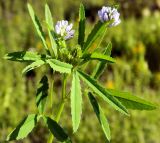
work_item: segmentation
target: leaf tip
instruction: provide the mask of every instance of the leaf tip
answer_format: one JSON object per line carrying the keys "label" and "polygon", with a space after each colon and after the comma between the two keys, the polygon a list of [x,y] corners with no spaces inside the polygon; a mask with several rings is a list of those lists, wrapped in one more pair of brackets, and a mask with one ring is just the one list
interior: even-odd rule
{"label": "leaf tip", "polygon": [[[126,107],[123,111],[124,115],[128,116],[129,118],[130,116],[130,115]],[[122,103],[122,105],[123,105],[123,104]],[[125,106],[124,105],[124,107],[125,107]]]}
{"label": "leaf tip", "polygon": [[10,136],[7,136],[6,140],[4,141],[8,141],[6,142],[10,141]]}
{"label": "leaf tip", "polygon": [[3,59],[8,60],[9,58],[7,53],[3,58]]}
{"label": "leaf tip", "polygon": [[27,5],[28,9],[32,8],[31,4],[28,2]]}
{"label": "leaf tip", "polygon": [[73,126],[73,133],[75,134],[77,131],[79,127],[80,121],[79,124],[75,126]]}

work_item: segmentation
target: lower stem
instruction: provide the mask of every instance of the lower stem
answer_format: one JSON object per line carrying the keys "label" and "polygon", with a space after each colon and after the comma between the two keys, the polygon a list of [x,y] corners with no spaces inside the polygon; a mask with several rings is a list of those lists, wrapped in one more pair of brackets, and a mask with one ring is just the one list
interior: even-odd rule
{"label": "lower stem", "polygon": [[54,80],[52,76],[51,86],[50,97],[51,112],[51,116],[54,114],[52,113],[53,111],[53,96],[54,84]]}
{"label": "lower stem", "polygon": [[[62,81],[63,86],[62,84],[62,98],[60,104],[58,108],[58,110],[55,117],[55,120],[58,124],[59,121],[64,108],[65,103],[66,89],[66,83],[67,77],[64,73]],[[47,143],[52,143],[54,139],[54,137],[52,133],[50,133]]]}

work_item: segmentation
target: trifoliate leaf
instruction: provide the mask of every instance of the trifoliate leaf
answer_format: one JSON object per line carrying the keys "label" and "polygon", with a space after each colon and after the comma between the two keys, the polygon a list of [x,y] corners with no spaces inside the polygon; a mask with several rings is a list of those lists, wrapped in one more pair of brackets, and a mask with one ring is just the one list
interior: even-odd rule
{"label": "trifoliate leaf", "polygon": [[93,90],[96,94],[102,98],[107,102],[114,108],[122,113],[126,115],[128,115],[128,112],[126,108],[124,108],[126,107],[122,105],[120,101],[119,101],[114,97],[104,88],[99,84],[98,85],[97,81],[88,75],[82,72],[83,71],[78,71],[78,73],[82,80]]}

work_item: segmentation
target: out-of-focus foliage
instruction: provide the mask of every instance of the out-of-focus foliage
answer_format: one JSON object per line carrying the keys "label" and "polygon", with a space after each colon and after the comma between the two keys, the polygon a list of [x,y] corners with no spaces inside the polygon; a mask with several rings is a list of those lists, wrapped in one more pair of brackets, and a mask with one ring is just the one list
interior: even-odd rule
{"label": "out-of-focus foliage", "polygon": [[[113,67],[109,67],[110,71],[105,71],[105,74],[101,76],[101,80],[107,88],[125,89],[127,91],[134,91],[133,94],[143,97],[159,104],[160,100],[160,37],[160,14],[158,11],[160,8],[160,0],[155,0],[151,1],[147,0],[142,0],[128,1],[120,0],[120,7],[123,16],[129,18],[123,20],[120,26],[114,28],[110,34],[106,36],[106,42],[112,39],[113,45],[113,55],[117,57],[117,63]],[[42,45],[34,31],[26,6],[27,0],[4,0],[0,0],[0,70],[0,82],[1,80],[0,89],[0,142],[3,142],[7,135],[26,114],[27,113],[32,113],[36,110],[35,105],[35,88],[40,78],[39,77],[45,72],[49,72],[42,69],[29,72],[26,77],[21,77],[21,72],[25,65],[23,66],[17,63],[11,63],[1,58],[8,52],[18,51],[26,49],[39,51],[42,50]],[[112,109],[100,102],[104,109],[107,108],[105,113],[111,125],[112,137],[112,142],[117,143],[131,143],[135,142],[146,143],[160,143],[160,131],[159,133],[160,123],[160,116],[157,111],[143,111],[140,113],[132,110],[131,117],[126,118],[115,111],[110,112]],[[105,138],[92,111],[92,108],[87,106],[84,102],[83,109],[85,112],[80,126],[79,134],[75,137],[73,142],[79,141],[83,143],[87,140],[89,142],[103,142]],[[75,20],[74,24],[77,24],[78,10],[80,0],[72,1],[74,0],[48,0],[47,2],[52,10],[55,20],[59,20],[64,17],[67,19]],[[109,3],[105,0],[83,0],[85,7],[86,5],[87,13],[88,23],[94,22],[98,8]],[[35,130],[24,142],[28,143],[32,142],[37,143],[44,143],[47,135],[46,129],[40,124]],[[34,6],[40,18],[45,11],[42,11],[45,0],[28,0]],[[68,107],[65,112],[68,112],[67,116],[63,116],[61,123],[68,123],[63,125],[67,128],[70,128],[70,133],[72,132],[71,121],[70,108]],[[56,87],[55,92],[58,92],[60,82],[58,74],[56,77]],[[55,104],[56,106],[59,97],[55,97]],[[87,27],[88,31],[86,34],[90,32],[91,27]],[[93,68],[96,66],[93,61]],[[109,72],[113,70],[113,74]],[[88,131],[93,133],[88,134]],[[114,3],[112,0],[110,4]]]}

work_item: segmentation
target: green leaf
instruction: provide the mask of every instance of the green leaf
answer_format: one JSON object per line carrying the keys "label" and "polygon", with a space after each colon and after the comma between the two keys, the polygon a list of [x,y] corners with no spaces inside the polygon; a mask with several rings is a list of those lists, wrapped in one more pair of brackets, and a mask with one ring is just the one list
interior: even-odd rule
{"label": "green leaf", "polygon": [[78,44],[82,46],[80,47],[83,47],[85,35],[85,18],[86,20],[85,15],[85,10],[83,4],[80,4],[79,13],[79,31],[78,40]]}
{"label": "green leaf", "polygon": [[54,30],[54,26],[51,12],[49,7],[46,3],[45,8],[45,14],[46,22],[49,27],[50,30]]}
{"label": "green leaf", "polygon": [[71,111],[72,117],[73,131],[76,132],[79,126],[81,118],[82,110],[82,101],[81,90],[80,81],[77,73],[76,70],[73,74],[72,84],[71,93]]}
{"label": "green leaf", "polygon": [[110,93],[112,95],[118,99],[125,107],[129,109],[142,110],[153,110],[157,108],[157,106],[156,105],[145,100],[136,96],[131,95],[131,93],[125,92],[123,92],[115,90],[108,89],[108,90]]}
{"label": "green leaf", "polygon": [[111,137],[110,131],[109,124],[101,108],[96,99],[92,94],[90,91],[88,94],[89,98],[94,110],[99,121],[99,123],[100,123],[104,133],[105,133],[106,138],[110,141]]}
{"label": "green leaf", "polygon": [[[98,21],[98,22],[93,29],[89,35],[85,43],[84,44],[83,49],[83,53],[85,53],[92,45],[93,47],[93,45],[95,42],[99,44],[96,45],[97,48],[99,46],[106,31],[107,30],[107,26],[110,24],[108,22],[104,23],[103,23],[100,21]],[[99,39],[98,40],[98,41],[95,40]],[[102,38],[100,38],[101,36]]]}
{"label": "green leaf", "polygon": [[57,45],[54,39],[53,32],[54,31],[49,31],[49,37],[51,42],[51,46],[54,53],[55,57],[57,57]]}
{"label": "green leaf", "polygon": [[34,62],[29,65],[23,69],[22,74],[24,74],[31,70],[32,70],[41,66],[45,64],[45,61],[41,60],[38,60]]}
{"label": "green leaf", "polygon": [[55,59],[50,59],[46,61],[50,66],[52,69],[61,73],[71,73],[72,68],[73,66],[67,63],[65,63]]}
{"label": "green leaf", "polygon": [[69,140],[69,136],[68,136],[60,125],[55,121],[49,117],[44,117],[44,120],[47,125],[47,126],[50,131],[56,138],[58,140],[62,142]]}
{"label": "green leaf", "polygon": [[45,14],[46,22],[48,26],[48,30],[49,36],[51,42],[51,46],[55,56],[57,56],[57,45],[55,41],[53,36],[54,26],[51,12],[48,5],[46,3],[45,8]]}
{"label": "green leaf", "polygon": [[8,134],[7,141],[17,140],[25,138],[33,129],[37,123],[40,117],[38,115],[34,114],[31,114],[26,117],[24,119],[9,135]]}
{"label": "green leaf", "polygon": [[5,59],[13,61],[23,62],[34,61],[41,59],[41,55],[38,55],[37,53],[26,51],[21,51],[19,52],[14,52],[6,54],[4,58]]}
{"label": "green leaf", "polygon": [[48,80],[47,76],[43,76],[39,84],[36,95],[36,104],[40,114],[43,114],[44,113],[45,103],[46,105],[46,100],[48,95],[48,91],[49,87]]}
{"label": "green leaf", "polygon": [[33,23],[40,38],[41,39],[45,49],[46,49],[47,53],[48,51],[48,49],[45,39],[44,31],[43,33],[42,27],[37,16],[36,16],[32,7],[29,3],[27,6],[28,6],[29,13],[33,22]]}
{"label": "green leaf", "polygon": [[93,60],[97,60],[110,63],[114,63],[115,61],[115,59],[111,57],[100,53],[95,52],[91,54],[84,54],[82,58],[86,61]]}
{"label": "green leaf", "polygon": [[127,110],[121,103],[122,102],[120,102],[109,93],[111,92],[109,92],[105,89],[99,84],[98,85],[97,81],[88,75],[82,72],[83,71],[78,71],[78,73],[81,78],[93,91],[107,102],[114,108],[122,113],[126,115],[128,115],[128,111]]}
{"label": "green leaf", "polygon": [[[107,65],[105,61],[102,61],[98,63],[94,71],[93,72],[92,76],[96,79],[101,75],[106,67],[106,65]],[[104,52],[104,55],[106,55],[110,56],[111,54],[112,47],[112,43],[111,42],[109,43],[108,44]]]}

